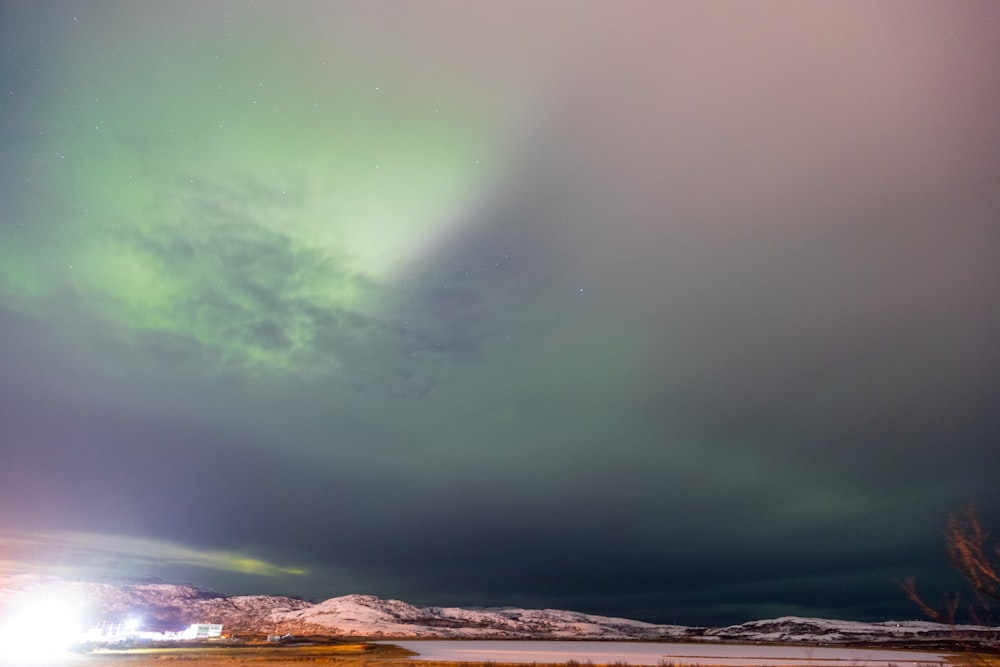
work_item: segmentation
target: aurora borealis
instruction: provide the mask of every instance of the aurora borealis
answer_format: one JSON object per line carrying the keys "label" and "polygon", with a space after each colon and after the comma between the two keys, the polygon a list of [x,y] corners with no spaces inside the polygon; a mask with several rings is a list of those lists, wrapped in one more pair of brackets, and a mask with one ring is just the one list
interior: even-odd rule
{"label": "aurora borealis", "polygon": [[674,623],[721,623],[790,614],[878,620],[917,616],[894,581],[914,575],[932,590],[951,586],[940,530],[948,514],[974,500],[988,525],[1000,525],[995,479],[1000,449],[1000,189],[1000,11],[990,3],[463,2],[1,2],[0,346],[0,572],[39,569],[77,576],[156,577],[238,593],[287,593],[319,598],[357,592],[441,605],[554,607]]}
{"label": "aurora borealis", "polygon": [[[55,63],[51,85],[60,100],[29,121],[35,145],[30,181],[46,191],[66,193],[52,202],[46,218],[74,223],[18,233],[6,249],[7,282],[13,292],[44,300],[63,284],[83,297],[116,333],[132,338],[159,333],[193,342],[227,366],[296,372],[330,351],[317,351],[318,317],[372,307],[378,284],[392,279],[474,199],[484,171],[480,157],[493,156],[490,121],[440,95],[415,94],[395,85],[392,73],[377,76],[354,63],[344,66],[341,54],[287,50],[295,39],[270,23],[246,22],[221,7],[178,25],[176,16],[145,17],[141,9],[100,8],[85,28],[65,34],[65,50],[79,49],[73,60]],[[47,245],[49,264],[34,262],[30,251],[38,242]],[[130,25],[154,20],[166,23],[129,35]]]}

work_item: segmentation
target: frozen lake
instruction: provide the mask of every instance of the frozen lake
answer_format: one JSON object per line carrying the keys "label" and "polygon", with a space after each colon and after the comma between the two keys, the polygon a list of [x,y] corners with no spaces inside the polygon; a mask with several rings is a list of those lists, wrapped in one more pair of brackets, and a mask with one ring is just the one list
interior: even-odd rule
{"label": "frozen lake", "polygon": [[462,640],[414,640],[390,642],[419,654],[412,660],[537,663],[563,663],[573,660],[583,663],[606,664],[621,662],[637,665],[658,665],[663,664],[717,666],[770,666],[775,667],[808,665],[832,667],[912,667],[920,665],[940,665],[946,662],[944,654],[894,650],[848,648],[714,644],[578,641]]}

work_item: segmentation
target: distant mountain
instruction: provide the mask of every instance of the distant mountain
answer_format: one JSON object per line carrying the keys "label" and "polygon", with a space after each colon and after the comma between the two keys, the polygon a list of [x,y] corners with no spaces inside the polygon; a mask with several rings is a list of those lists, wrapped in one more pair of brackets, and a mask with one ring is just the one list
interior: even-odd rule
{"label": "distant mountain", "polygon": [[884,622],[872,623],[796,617],[784,617],[775,619],[754,621],[726,627],[705,629],[702,636],[704,640],[715,639],[733,642],[846,645],[857,645],[916,646],[927,649],[934,648],[946,649],[980,647],[996,647],[1000,638],[1000,629],[981,626],[957,626],[921,621]]}
{"label": "distant mountain", "polygon": [[366,595],[350,595],[331,599],[309,607],[278,612],[271,615],[279,627],[307,633],[373,637],[443,638],[647,639],[654,640],[687,638],[691,632],[690,628],[556,610],[530,610],[513,608],[479,611],[450,607],[416,607],[397,600],[386,600]]}
{"label": "distant mountain", "polygon": [[77,607],[82,621],[86,623],[120,623],[131,617],[142,618],[143,629],[156,631],[181,630],[192,623],[203,622],[223,623],[227,632],[270,633],[274,630],[273,614],[311,607],[312,603],[296,598],[277,596],[227,596],[192,586],[161,583],[110,583],[73,581],[38,575],[0,576],[0,619],[5,608],[38,598],[60,600],[66,605]]}
{"label": "distant mountain", "polygon": [[417,607],[398,600],[388,600],[368,595],[349,595],[314,603],[291,597],[269,596],[228,596],[190,586],[159,583],[104,583],[71,581],[35,575],[0,576],[0,626],[6,609],[41,595],[65,601],[79,600],[81,618],[88,623],[120,623],[130,616],[141,616],[144,630],[179,630],[193,623],[222,623],[226,633],[313,635],[360,638],[470,638],[579,639],[720,642],[746,642],[912,646],[941,648],[994,643],[998,640],[996,629],[973,626],[954,627],[920,621],[869,623],[790,617],[757,621],[719,628],[705,628],[667,625],[567,611],[508,608],[484,611],[450,607]]}

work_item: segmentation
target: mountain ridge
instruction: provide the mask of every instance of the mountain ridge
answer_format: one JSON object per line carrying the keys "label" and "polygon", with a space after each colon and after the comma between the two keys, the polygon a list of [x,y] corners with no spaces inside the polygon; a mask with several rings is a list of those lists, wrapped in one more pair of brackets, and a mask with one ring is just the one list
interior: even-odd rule
{"label": "mountain ridge", "polygon": [[308,635],[371,639],[553,639],[730,642],[941,647],[996,645],[998,629],[979,626],[952,626],[923,621],[911,621],[871,623],[788,616],[714,628],[663,624],[563,610],[508,608],[476,610],[459,607],[418,607],[400,600],[380,598],[372,595],[352,594],[315,602],[287,596],[259,595],[229,596],[193,586],[157,582],[117,583],[76,581],[41,575],[0,575],[0,623],[6,611],[40,595],[78,601],[82,620],[93,623],[121,623],[131,616],[141,616],[144,627],[151,630],[174,630],[196,623],[221,623],[229,634]]}

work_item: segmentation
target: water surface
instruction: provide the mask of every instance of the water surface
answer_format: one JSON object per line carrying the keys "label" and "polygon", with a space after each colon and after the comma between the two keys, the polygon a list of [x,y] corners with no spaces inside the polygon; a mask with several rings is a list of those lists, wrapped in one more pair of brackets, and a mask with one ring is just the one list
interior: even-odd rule
{"label": "water surface", "polygon": [[837,667],[912,667],[918,665],[939,665],[946,662],[944,654],[911,651],[856,648],[748,645],[734,644],[629,642],[573,641],[470,640],[414,640],[391,642],[418,654],[413,660],[534,663],[553,664],[573,660],[583,663],[605,664],[623,662],[633,665],[705,665],[735,667],[803,665]]}

